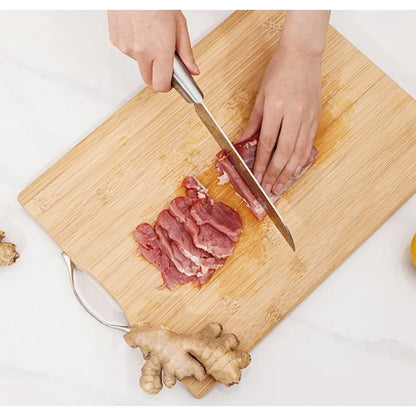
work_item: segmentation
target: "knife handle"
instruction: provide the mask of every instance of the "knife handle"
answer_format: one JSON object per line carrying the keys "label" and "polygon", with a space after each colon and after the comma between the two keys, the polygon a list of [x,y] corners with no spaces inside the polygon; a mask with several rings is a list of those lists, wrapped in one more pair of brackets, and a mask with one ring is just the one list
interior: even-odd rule
{"label": "knife handle", "polygon": [[203,103],[204,96],[202,92],[186,67],[177,53],[175,53],[173,64],[173,69],[172,86],[187,102],[196,104]]}

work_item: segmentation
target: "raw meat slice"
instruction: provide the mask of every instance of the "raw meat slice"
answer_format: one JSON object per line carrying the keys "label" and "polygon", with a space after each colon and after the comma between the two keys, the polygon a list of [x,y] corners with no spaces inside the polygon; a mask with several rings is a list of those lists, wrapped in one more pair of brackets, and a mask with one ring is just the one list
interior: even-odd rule
{"label": "raw meat slice", "polygon": [[220,202],[214,203],[206,198],[195,201],[191,208],[191,214],[193,218],[198,225],[209,224],[224,234],[233,241],[237,242],[242,231],[242,225],[241,218],[237,211],[226,205]]}
{"label": "raw meat slice", "polygon": [[198,278],[193,281],[194,286],[198,288],[198,289],[200,288],[208,282],[211,278],[215,271],[215,269],[209,269],[204,275]]}
{"label": "raw meat slice", "polygon": [[213,199],[209,196],[207,188],[204,187],[195,177],[191,176],[190,176],[188,177],[187,177],[183,180],[182,185],[186,188],[186,192],[188,197],[194,200],[200,199],[204,199],[209,198],[207,199],[211,200]]}
{"label": "raw meat slice", "polygon": [[178,197],[171,201],[169,209],[170,213],[182,224],[186,232],[190,235],[193,243],[196,235],[197,236],[200,231],[200,227],[196,223],[191,214],[191,210],[194,200],[188,197]]}
{"label": "raw meat slice", "polygon": [[[235,169],[233,165],[229,160],[223,151],[222,151],[217,154],[216,168],[219,173],[220,171],[219,182],[220,184],[224,184],[230,182],[236,192],[246,203],[259,220],[263,219],[266,215],[262,207]],[[258,136],[256,136],[239,143],[235,144],[235,148],[240,154],[250,169],[253,169],[257,146]],[[311,154],[305,166],[298,175],[292,176],[286,185],[278,195],[269,195],[272,202],[277,201],[293,182],[301,176],[311,165],[317,157],[317,149],[313,147]]]}
{"label": "raw meat slice", "polygon": [[251,191],[247,186],[223,151],[222,151],[217,154],[216,168],[222,174],[219,178],[219,183],[224,184],[230,182],[233,187],[238,195],[244,200],[255,216],[260,220],[264,218],[265,214],[264,210]]}
{"label": "raw meat slice", "polygon": [[[200,268],[199,274],[202,276],[210,269],[216,269],[222,266],[224,261],[215,257],[197,247],[194,242],[192,237],[178,218],[167,210],[163,210],[159,215],[156,224],[164,228],[167,232],[169,237],[176,245],[183,255],[193,262],[196,266]],[[186,198],[184,197],[178,197],[171,202],[171,206],[177,207],[175,206],[184,201],[176,201],[180,198]],[[176,209],[175,211],[180,211],[180,209]],[[198,231],[199,233],[199,229],[196,225]]]}
{"label": "raw meat slice", "polygon": [[[239,240],[239,235],[242,231],[242,225],[241,218],[237,211],[226,205],[220,202],[216,202],[209,196],[208,191],[195,177],[188,177],[184,179],[183,184],[187,191],[188,198],[191,198],[195,200],[191,208],[191,214],[197,225],[202,226],[200,225],[208,224],[224,234],[235,242]],[[191,222],[190,226],[194,235],[195,227]],[[188,207],[191,203],[187,202]]]}
{"label": "raw meat slice", "polygon": [[140,224],[134,232],[134,238],[141,245],[138,252],[161,271],[164,281],[163,287],[173,288],[178,284],[192,282],[194,286],[199,288],[210,280],[215,270],[222,266],[227,258],[233,251],[233,240],[237,242],[241,229],[241,219],[237,211],[222,203],[217,203],[210,197],[206,188],[195,177],[188,177],[183,181],[188,197],[176,197],[171,201],[169,210],[163,210],[159,215],[153,229],[148,223]]}
{"label": "raw meat slice", "polygon": [[[251,138],[242,142],[238,143],[234,145],[237,151],[238,151],[249,168],[252,170],[254,166],[256,151],[257,147],[258,135],[256,135]],[[221,175],[218,177],[220,185],[230,182],[230,179],[226,171],[221,171],[218,168],[218,157],[224,158],[228,161],[226,157],[224,152],[219,152],[217,155],[217,171],[221,172]]]}
{"label": "raw meat slice", "polygon": [[190,212],[190,210],[194,202],[192,198],[180,196],[181,197],[177,197],[171,201],[169,208],[169,212],[182,223],[186,223],[185,222]]}
{"label": "raw meat slice", "polygon": [[176,243],[171,240],[167,231],[162,227],[156,223],[154,230],[159,240],[160,245],[179,271],[189,276],[197,275],[198,272],[200,272],[200,268],[180,251]]}
{"label": "raw meat slice", "polygon": [[[191,236],[195,246],[211,254],[216,257],[223,258],[228,257],[233,251],[233,242],[223,233],[219,231],[210,224],[206,224],[198,225],[191,214],[191,209],[194,203],[194,202],[191,198],[181,197],[176,197],[171,203],[170,208],[170,212],[182,223],[184,228]],[[208,196],[202,196],[202,198],[206,198]]]}
{"label": "raw meat slice", "polygon": [[231,240],[225,235],[209,224],[203,224],[199,226],[199,234],[192,235],[194,243],[197,247],[202,249],[206,251],[216,257],[220,258],[224,258],[228,257],[232,254],[234,247],[233,241]]}
{"label": "raw meat slice", "polygon": [[134,238],[140,245],[139,253],[160,270],[163,277],[164,283],[160,288],[166,287],[170,289],[174,288],[178,284],[183,284],[195,280],[195,277],[188,276],[180,272],[162,249],[158,238],[150,224],[144,223],[139,225],[134,232]]}
{"label": "raw meat slice", "polygon": [[255,159],[257,147],[258,137],[258,135],[256,135],[251,138],[242,142],[234,144],[236,149],[242,157],[245,162],[250,169],[252,170],[254,166]]}

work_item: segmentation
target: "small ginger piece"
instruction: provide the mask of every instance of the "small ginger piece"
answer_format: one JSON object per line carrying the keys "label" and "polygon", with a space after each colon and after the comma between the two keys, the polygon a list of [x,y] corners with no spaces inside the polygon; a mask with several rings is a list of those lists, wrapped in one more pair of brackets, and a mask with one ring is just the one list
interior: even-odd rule
{"label": "small ginger piece", "polygon": [[1,241],[5,238],[5,234],[4,232],[0,230],[0,266],[9,265],[13,264],[19,256],[18,252],[16,251],[16,247],[14,244],[10,243],[3,242]]}
{"label": "small ginger piece", "polygon": [[163,371],[163,382],[166,387],[170,388],[174,386],[177,380],[192,376],[202,382],[209,374],[217,381],[228,386],[238,383],[241,378],[241,369],[247,367],[251,360],[250,356],[247,352],[237,349],[239,342],[234,334],[222,334],[222,326],[218,323],[211,323],[207,325],[199,332],[192,334],[177,334],[163,327],[156,328],[147,323],[135,325],[124,337],[128,345],[133,348],[138,347],[140,348],[146,361],[141,370],[140,385],[143,390],[150,394],[157,394],[162,388],[162,369]]}

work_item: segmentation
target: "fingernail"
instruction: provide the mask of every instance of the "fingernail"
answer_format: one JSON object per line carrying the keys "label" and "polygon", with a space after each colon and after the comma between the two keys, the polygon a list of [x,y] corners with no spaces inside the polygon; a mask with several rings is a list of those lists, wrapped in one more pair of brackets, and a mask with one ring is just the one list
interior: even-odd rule
{"label": "fingernail", "polygon": [[278,184],[274,186],[273,191],[273,192],[275,195],[279,195],[280,193],[283,189],[284,185],[282,183],[278,183]]}
{"label": "fingernail", "polygon": [[300,166],[298,166],[294,173],[294,176],[296,176],[300,175],[302,171],[302,167]]}
{"label": "fingernail", "polygon": [[256,179],[260,184],[263,178],[263,174],[259,173],[255,173],[254,175]]}
{"label": "fingernail", "polygon": [[193,63],[192,66],[193,71],[197,73],[198,74],[200,74],[200,72],[199,68],[196,63]]}
{"label": "fingernail", "polygon": [[271,191],[272,185],[270,184],[265,184],[263,187],[263,188],[265,192],[265,193],[269,195]]}

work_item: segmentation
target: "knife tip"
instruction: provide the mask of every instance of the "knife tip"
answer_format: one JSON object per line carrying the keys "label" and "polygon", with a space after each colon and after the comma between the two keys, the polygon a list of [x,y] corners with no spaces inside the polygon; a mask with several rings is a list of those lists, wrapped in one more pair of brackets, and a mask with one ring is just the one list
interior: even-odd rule
{"label": "knife tip", "polygon": [[289,235],[287,239],[286,240],[294,252],[296,252],[296,249],[294,241],[292,236],[289,232]]}

